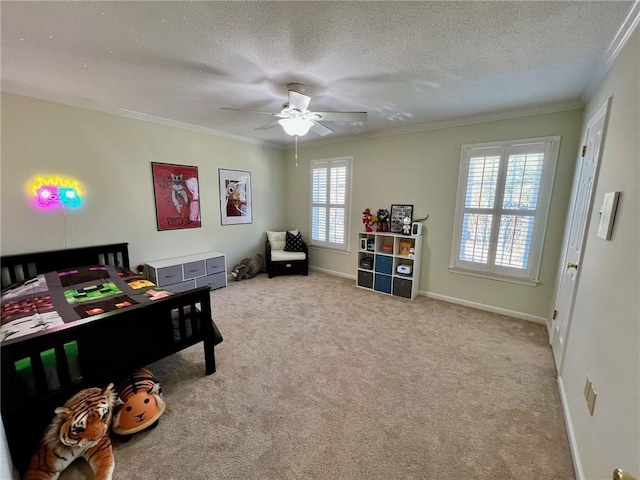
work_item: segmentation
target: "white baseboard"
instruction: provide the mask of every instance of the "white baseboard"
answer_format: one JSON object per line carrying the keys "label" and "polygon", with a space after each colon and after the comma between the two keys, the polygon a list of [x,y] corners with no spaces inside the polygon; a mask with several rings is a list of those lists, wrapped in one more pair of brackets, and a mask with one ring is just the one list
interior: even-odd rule
{"label": "white baseboard", "polygon": [[563,414],[568,435],[571,453],[575,472],[577,480],[584,480],[585,478],[581,462],[576,439],[565,390],[562,378],[558,377],[557,382],[560,395],[561,405],[563,410]]}
{"label": "white baseboard", "polygon": [[[466,306],[489,312],[529,321],[548,326],[548,322],[546,318],[525,313],[502,308],[448,296],[425,291],[419,291],[419,295],[447,302]],[[310,269],[331,275],[349,279],[355,280],[357,276],[322,268],[309,266]]]}
{"label": "white baseboard", "polygon": [[529,321],[547,326],[547,320],[546,318],[525,313],[494,306],[448,296],[425,291],[419,291],[419,294],[427,297],[452,303],[466,306],[489,312]]}
{"label": "white baseboard", "polygon": [[353,280],[357,280],[355,275],[347,274],[340,272],[335,271],[321,268],[317,267],[309,266],[309,269],[317,271],[331,275],[340,277]]}

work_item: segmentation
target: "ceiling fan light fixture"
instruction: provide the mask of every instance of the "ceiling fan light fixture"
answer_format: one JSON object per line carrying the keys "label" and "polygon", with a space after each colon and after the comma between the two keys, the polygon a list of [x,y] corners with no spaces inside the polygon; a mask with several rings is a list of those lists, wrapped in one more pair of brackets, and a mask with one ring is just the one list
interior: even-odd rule
{"label": "ceiling fan light fixture", "polygon": [[285,118],[279,120],[279,123],[283,128],[288,135],[293,136],[303,136],[308,133],[309,130],[313,124],[311,121],[303,118]]}

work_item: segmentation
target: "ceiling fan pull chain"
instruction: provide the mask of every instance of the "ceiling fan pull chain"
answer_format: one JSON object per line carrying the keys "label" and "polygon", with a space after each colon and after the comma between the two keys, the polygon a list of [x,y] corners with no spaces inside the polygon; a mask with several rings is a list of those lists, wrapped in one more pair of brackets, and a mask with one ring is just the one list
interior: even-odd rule
{"label": "ceiling fan pull chain", "polygon": [[298,135],[294,136],[295,142],[295,163],[296,169],[298,166]]}

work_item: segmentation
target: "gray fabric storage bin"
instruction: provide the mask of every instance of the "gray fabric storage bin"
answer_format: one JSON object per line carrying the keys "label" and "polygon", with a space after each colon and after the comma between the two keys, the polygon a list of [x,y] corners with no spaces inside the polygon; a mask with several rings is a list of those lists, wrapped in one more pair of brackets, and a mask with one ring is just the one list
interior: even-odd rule
{"label": "gray fabric storage bin", "polygon": [[393,295],[400,296],[407,298],[411,298],[412,284],[412,280],[394,277],[393,282]]}

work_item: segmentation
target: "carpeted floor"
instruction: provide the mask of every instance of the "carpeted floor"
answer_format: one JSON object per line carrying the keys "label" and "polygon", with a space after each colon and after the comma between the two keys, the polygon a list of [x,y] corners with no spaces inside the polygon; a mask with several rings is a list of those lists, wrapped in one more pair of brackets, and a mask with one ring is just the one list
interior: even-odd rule
{"label": "carpeted floor", "polygon": [[[156,429],[140,433],[127,443],[114,442],[115,479],[357,479],[370,480],[409,479],[575,479],[555,378],[555,370],[544,326],[421,297],[410,301],[358,289],[353,281],[312,271],[309,276],[267,277],[263,274],[211,293],[215,320],[225,339],[216,349],[217,373],[205,377],[201,345],[149,366],[163,384],[167,408]],[[93,478],[87,463],[79,459],[59,477],[64,480]]]}

